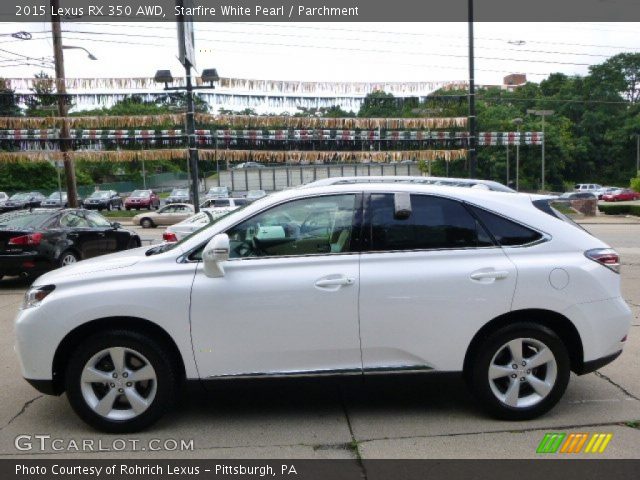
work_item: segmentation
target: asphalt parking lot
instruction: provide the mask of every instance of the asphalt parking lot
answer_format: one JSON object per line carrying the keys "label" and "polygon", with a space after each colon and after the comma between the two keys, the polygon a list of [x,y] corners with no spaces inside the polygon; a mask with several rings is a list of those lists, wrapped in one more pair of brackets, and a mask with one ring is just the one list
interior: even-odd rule
{"label": "asphalt parking lot", "polygon": [[[546,432],[613,432],[613,438],[602,458],[640,458],[640,275],[640,221],[606,218],[595,223],[587,221],[584,227],[617,249],[623,257],[623,294],[633,309],[635,318],[624,354],[616,362],[592,374],[580,377],[573,376],[566,394],[557,407],[541,419],[521,423],[497,421],[487,417],[477,408],[460,379],[446,376],[406,377],[368,381],[293,381],[273,383],[227,384],[207,396],[188,395],[172,414],[166,416],[150,430],[141,434],[114,437],[97,433],[82,423],[72,411],[65,398],[40,395],[21,378],[13,346],[13,317],[27,285],[11,279],[0,281],[0,368],[2,383],[0,390],[0,457],[54,455],[58,458],[71,457],[108,458],[357,458],[497,458],[531,458]],[[20,435],[29,435],[35,449],[17,450],[15,442]],[[93,439],[94,450],[81,453],[67,446]],[[138,230],[143,238],[158,241],[164,229]],[[173,451],[174,441],[193,442],[193,450]],[[44,453],[34,435],[49,435]],[[51,442],[54,438],[62,449],[54,451]],[[122,451],[95,451],[99,444],[103,448]],[[170,450],[148,451],[163,445]]]}

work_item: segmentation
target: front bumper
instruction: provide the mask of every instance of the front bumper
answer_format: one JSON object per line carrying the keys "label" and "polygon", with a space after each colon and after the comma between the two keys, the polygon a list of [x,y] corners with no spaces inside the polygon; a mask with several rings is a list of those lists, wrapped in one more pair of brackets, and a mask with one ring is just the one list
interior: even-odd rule
{"label": "front bumper", "polygon": [[108,205],[104,203],[83,203],[84,208],[87,209],[104,209],[108,208]]}

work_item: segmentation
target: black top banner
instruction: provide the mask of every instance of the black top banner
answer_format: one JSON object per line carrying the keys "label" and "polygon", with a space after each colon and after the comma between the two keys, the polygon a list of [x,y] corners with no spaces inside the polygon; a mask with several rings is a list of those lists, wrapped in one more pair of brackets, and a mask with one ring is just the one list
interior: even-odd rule
{"label": "black top banner", "polygon": [[[451,22],[468,21],[468,0],[188,0],[179,5],[173,0],[60,0],[60,7],[53,10],[49,0],[1,0],[0,5],[0,22],[38,22],[50,20],[53,15],[63,21],[175,22],[182,14],[199,22],[234,22],[238,21],[275,22]],[[478,22],[623,22],[640,21],[640,0],[473,0],[474,20]]]}

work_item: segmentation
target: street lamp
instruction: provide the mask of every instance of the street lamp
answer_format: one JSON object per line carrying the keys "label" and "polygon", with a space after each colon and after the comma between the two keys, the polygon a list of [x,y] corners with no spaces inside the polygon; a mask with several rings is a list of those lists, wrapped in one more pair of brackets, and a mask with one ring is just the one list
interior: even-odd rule
{"label": "street lamp", "polygon": [[544,191],[545,187],[545,130],[545,117],[552,115],[556,112],[552,110],[538,110],[528,109],[527,114],[535,115],[536,116],[540,116],[542,120],[542,146],[541,169],[541,190]]}
{"label": "street lamp", "polygon": [[523,118],[516,118],[512,120],[512,123],[516,125],[518,134],[516,138],[516,191],[519,191],[519,162],[520,140],[520,127],[523,122]]}
{"label": "street lamp", "polygon": [[98,60],[98,58],[94,56],[91,52],[89,52],[86,48],[78,46],[69,46],[66,45],[62,46],[62,49],[79,49],[85,51],[87,54],[89,59],[92,60]]}
{"label": "street lamp", "polygon": [[188,166],[192,185],[192,193],[195,213],[199,213],[199,202],[198,153],[195,135],[195,108],[194,104],[193,91],[197,89],[215,89],[213,82],[220,80],[216,69],[204,69],[201,77],[202,83],[207,83],[210,85],[193,86],[190,71],[190,66],[186,66],[186,85],[183,87],[170,87],[168,84],[173,82],[173,77],[170,70],[158,70],[153,78],[156,82],[165,84],[164,91],[185,91],[187,95],[186,126],[186,131],[188,144],[189,158]]}

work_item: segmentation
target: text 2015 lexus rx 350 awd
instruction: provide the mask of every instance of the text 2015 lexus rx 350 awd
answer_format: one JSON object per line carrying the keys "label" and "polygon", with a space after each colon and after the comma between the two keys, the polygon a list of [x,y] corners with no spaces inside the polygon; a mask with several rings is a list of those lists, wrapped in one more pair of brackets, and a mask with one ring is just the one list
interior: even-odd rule
{"label": "text 2015 lexus rx 350 awd", "polygon": [[434,371],[463,372],[477,401],[491,414],[502,419],[531,419],[551,409],[564,393],[572,370],[581,375],[607,364],[621,353],[632,316],[620,293],[619,260],[617,253],[549,207],[543,197],[446,186],[370,183],[297,188],[268,196],[219,220],[176,243],[132,250],[81,262],[41,276],[29,290],[14,323],[23,376],[40,391],[52,394],[66,393],[73,409],[90,425],[108,432],[129,432],[145,428],[169,410],[183,382],[247,377],[335,375]]}

